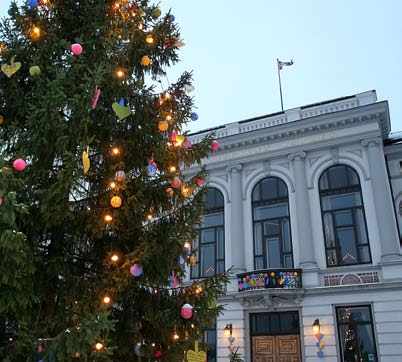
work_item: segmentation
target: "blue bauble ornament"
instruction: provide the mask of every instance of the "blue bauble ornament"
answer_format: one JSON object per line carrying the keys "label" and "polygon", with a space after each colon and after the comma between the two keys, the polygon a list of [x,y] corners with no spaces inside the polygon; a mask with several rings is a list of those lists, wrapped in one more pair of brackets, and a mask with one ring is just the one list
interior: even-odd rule
{"label": "blue bauble ornament", "polygon": [[36,8],[38,5],[38,1],[36,0],[29,0],[28,3],[28,5],[32,8]]}
{"label": "blue bauble ornament", "polygon": [[156,172],[157,172],[157,168],[153,165],[148,165],[147,168],[147,175],[150,176],[155,176]]}
{"label": "blue bauble ornament", "polygon": [[190,116],[193,121],[199,120],[198,119],[199,117],[197,113],[194,112],[190,114],[192,115]]}

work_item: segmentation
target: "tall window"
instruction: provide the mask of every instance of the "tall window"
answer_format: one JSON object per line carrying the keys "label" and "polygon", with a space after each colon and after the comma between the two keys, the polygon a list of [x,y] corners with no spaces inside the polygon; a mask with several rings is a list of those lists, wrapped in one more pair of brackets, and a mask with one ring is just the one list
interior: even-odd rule
{"label": "tall window", "polygon": [[210,188],[207,192],[206,197],[206,203],[203,215],[203,221],[201,226],[197,228],[197,235],[192,246],[198,250],[196,255],[197,263],[191,267],[191,278],[196,278],[205,277],[224,272],[224,199],[222,193],[218,190],[214,188]]}
{"label": "tall window", "polygon": [[374,337],[371,311],[369,306],[355,306],[351,307],[340,307],[336,308],[338,332],[342,362],[359,362],[363,361],[372,362],[378,362]]}
{"label": "tall window", "polygon": [[274,177],[262,179],[255,187],[252,194],[254,238],[254,263],[255,269],[274,268],[293,268],[293,258],[291,237],[287,187],[283,181]]}
{"label": "tall window", "polygon": [[216,349],[217,341],[216,324],[216,320],[214,319],[211,324],[211,325],[206,327],[204,330],[204,341],[207,345],[207,361],[210,362],[216,362],[217,358],[217,353]]}
{"label": "tall window", "polygon": [[366,263],[370,263],[371,259],[363,204],[362,199],[360,183],[357,173],[350,167],[343,165],[338,165],[329,168],[322,175],[319,182],[322,215],[325,240],[327,263],[328,266],[336,266]]}

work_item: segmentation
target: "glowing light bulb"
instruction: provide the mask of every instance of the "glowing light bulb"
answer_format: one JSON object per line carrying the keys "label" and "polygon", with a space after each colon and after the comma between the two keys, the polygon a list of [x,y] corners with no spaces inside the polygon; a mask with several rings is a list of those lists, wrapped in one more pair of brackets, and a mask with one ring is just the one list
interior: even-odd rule
{"label": "glowing light bulb", "polygon": [[109,185],[111,189],[113,189],[117,186],[115,182],[112,181],[112,183],[111,181]]}
{"label": "glowing light bulb", "polygon": [[110,214],[106,214],[104,218],[105,222],[110,222],[114,219],[113,218]]}
{"label": "glowing light bulb", "polygon": [[171,166],[169,169],[170,172],[173,173],[177,171],[175,170],[177,170],[175,166]]}
{"label": "glowing light bulb", "polygon": [[109,296],[105,296],[103,299],[103,304],[107,305],[111,303],[111,298]]}
{"label": "glowing light bulb", "polygon": [[195,326],[196,325],[192,324],[190,325],[193,330],[195,327]]}
{"label": "glowing light bulb", "polygon": [[39,39],[40,35],[41,35],[41,31],[39,27],[37,26],[33,26],[30,33],[31,39],[35,40]]}
{"label": "glowing light bulb", "polygon": [[147,217],[147,218],[149,221],[152,220],[153,216],[152,214],[148,214]]}
{"label": "glowing light bulb", "polygon": [[166,121],[171,121],[172,119],[171,115],[167,115],[166,117]]}
{"label": "glowing light bulb", "polygon": [[99,342],[95,344],[95,349],[98,351],[102,350],[104,346],[103,345],[103,344]]}
{"label": "glowing light bulb", "polygon": [[143,24],[141,23],[139,23],[138,28],[140,30],[144,29],[143,28]]}
{"label": "glowing light bulb", "polygon": [[124,78],[125,74],[124,70],[120,68],[120,69],[117,70],[116,73],[117,78],[121,79]]}
{"label": "glowing light bulb", "polygon": [[117,262],[119,260],[119,256],[117,254],[113,254],[111,257],[111,261],[113,262]]}
{"label": "glowing light bulb", "polygon": [[119,1],[118,3],[117,0],[113,6],[115,10],[118,10],[120,7]]}
{"label": "glowing light bulb", "polygon": [[117,147],[113,147],[112,150],[112,154],[116,156],[120,154],[120,149]]}
{"label": "glowing light bulb", "polygon": [[176,331],[173,336],[173,339],[177,341],[177,339],[178,341],[180,337],[177,333]]}
{"label": "glowing light bulb", "polygon": [[190,249],[191,246],[189,242],[185,242],[184,244],[184,248],[189,249]]}
{"label": "glowing light bulb", "polygon": [[151,44],[155,43],[154,42],[154,39],[152,35],[150,33],[148,36],[147,34],[145,41],[146,39],[146,43]]}
{"label": "glowing light bulb", "polygon": [[172,98],[171,97],[170,93],[166,92],[165,94],[165,98],[168,99]]}

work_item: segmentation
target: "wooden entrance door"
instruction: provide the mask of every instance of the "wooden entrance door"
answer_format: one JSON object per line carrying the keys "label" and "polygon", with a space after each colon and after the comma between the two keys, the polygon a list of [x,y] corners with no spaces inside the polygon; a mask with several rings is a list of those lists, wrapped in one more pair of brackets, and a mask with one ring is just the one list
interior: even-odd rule
{"label": "wooden entrance door", "polygon": [[252,344],[253,362],[301,362],[300,339],[300,335],[281,335],[277,336],[256,336],[252,337]]}

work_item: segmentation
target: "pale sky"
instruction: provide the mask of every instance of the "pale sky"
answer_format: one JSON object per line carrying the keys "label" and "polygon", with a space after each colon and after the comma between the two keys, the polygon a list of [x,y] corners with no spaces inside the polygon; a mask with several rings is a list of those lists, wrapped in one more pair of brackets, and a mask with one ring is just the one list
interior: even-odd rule
{"label": "pale sky", "polygon": [[[402,0],[290,0],[284,1],[262,0],[247,1],[233,0],[161,0],[161,9],[171,8],[181,29],[182,37],[187,46],[180,49],[181,62],[168,72],[170,82],[174,82],[178,74],[185,70],[194,70],[194,90],[193,94],[200,120],[191,124],[190,130],[194,131],[276,112],[281,111],[276,62],[276,58],[285,61],[294,60],[294,65],[283,69],[281,73],[285,109],[296,107],[375,89],[379,100],[389,100],[392,131],[402,130],[402,20]],[[10,0],[1,0],[0,14],[3,18],[6,14]]]}

